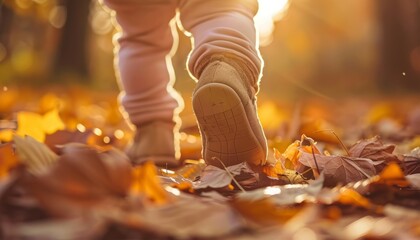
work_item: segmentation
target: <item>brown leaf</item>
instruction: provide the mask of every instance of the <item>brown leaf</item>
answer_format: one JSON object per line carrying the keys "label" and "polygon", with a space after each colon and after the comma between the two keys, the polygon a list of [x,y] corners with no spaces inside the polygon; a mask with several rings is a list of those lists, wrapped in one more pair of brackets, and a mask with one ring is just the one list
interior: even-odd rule
{"label": "brown leaf", "polygon": [[320,169],[325,175],[325,185],[330,186],[334,186],[338,183],[346,184],[368,178],[375,175],[376,171],[374,167],[374,163],[370,159],[340,156],[326,156],[318,154],[313,155],[305,152],[301,152],[301,156],[298,160],[304,165],[316,170],[314,155]]}
{"label": "brown leaf", "polygon": [[378,135],[374,137],[366,140],[359,141],[349,149],[350,156],[360,158],[366,158],[370,159],[374,161],[383,161],[387,162],[394,161],[399,161],[398,157],[392,153],[395,149],[395,145],[389,144],[383,144]]}
{"label": "brown leaf", "polygon": [[86,131],[84,132],[76,131],[60,130],[50,135],[46,135],[45,140],[45,144],[56,153],[60,153],[61,148],[59,147],[62,145],[69,143],[80,143],[87,144],[87,143],[89,136],[93,133],[90,131]]}
{"label": "brown leaf", "polygon": [[420,173],[420,147],[413,149],[411,153],[409,154],[404,155],[403,161],[401,163],[402,167],[404,170],[405,175]]}
{"label": "brown leaf", "polygon": [[104,202],[117,200],[127,194],[131,180],[131,167],[129,163],[126,159],[105,157],[96,151],[84,146],[73,146],[67,148],[57,162],[48,172],[38,175],[27,176],[24,183],[28,190],[32,192],[44,208],[54,215],[65,216],[71,216],[80,214],[88,207],[97,206]]}
{"label": "brown leaf", "polygon": [[37,175],[41,175],[48,171],[57,162],[58,156],[54,153],[44,144],[29,136],[22,137],[15,135],[13,139],[15,144],[17,155],[20,161],[26,166],[28,171],[32,174]]}

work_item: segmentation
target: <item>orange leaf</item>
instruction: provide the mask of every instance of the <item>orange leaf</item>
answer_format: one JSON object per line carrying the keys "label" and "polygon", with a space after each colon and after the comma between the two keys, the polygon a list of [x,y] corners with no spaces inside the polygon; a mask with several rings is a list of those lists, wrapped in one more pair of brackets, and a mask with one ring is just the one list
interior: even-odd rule
{"label": "orange leaf", "polygon": [[284,158],[285,158],[291,162],[294,166],[298,165],[299,162],[298,161],[300,154],[299,150],[300,142],[301,141],[297,140],[296,141],[289,145],[283,154],[282,154]]}
{"label": "orange leaf", "polygon": [[394,162],[393,162],[386,166],[383,170],[379,175],[379,179],[378,182],[383,183],[387,185],[395,185],[401,187],[408,187],[410,184],[406,179],[402,170],[398,164]]}
{"label": "orange leaf", "polygon": [[340,193],[339,195],[338,202],[343,203],[341,204],[353,205],[366,208],[370,208],[373,206],[372,205],[368,199],[364,197],[354,190],[349,188],[343,187],[342,187],[339,192]]}
{"label": "orange leaf", "polygon": [[8,175],[9,171],[14,167],[18,165],[18,162],[15,154],[14,153],[13,147],[11,143],[8,143],[0,145],[0,179]]}
{"label": "orange leaf", "polygon": [[404,178],[404,174],[399,165],[395,163],[391,163],[386,167],[384,169],[379,175],[381,179],[385,180],[398,179]]}
{"label": "orange leaf", "polygon": [[157,170],[153,162],[147,162],[142,165],[135,167],[132,171],[133,179],[130,191],[132,195],[145,195],[154,202],[160,204],[166,203],[168,200],[168,196],[166,192],[163,188],[157,176]]}
{"label": "orange leaf", "polygon": [[238,199],[234,200],[231,204],[239,213],[248,219],[255,222],[263,225],[272,224],[280,224],[286,222],[302,210],[302,206],[282,206],[284,207],[277,206],[268,198],[255,201],[240,200]]}

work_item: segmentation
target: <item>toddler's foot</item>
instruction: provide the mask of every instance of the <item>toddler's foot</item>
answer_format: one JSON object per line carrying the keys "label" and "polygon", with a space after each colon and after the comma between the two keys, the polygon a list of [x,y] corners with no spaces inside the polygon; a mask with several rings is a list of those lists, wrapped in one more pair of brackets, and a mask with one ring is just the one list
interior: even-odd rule
{"label": "toddler's foot", "polygon": [[153,161],[158,166],[165,168],[174,168],[180,166],[179,157],[179,142],[175,136],[174,131],[175,124],[171,122],[158,121],[154,121],[137,127],[136,133],[132,143],[127,150],[127,154],[134,165],[138,165],[148,161]]}
{"label": "toddler's foot", "polygon": [[267,144],[256,110],[255,96],[251,91],[251,87],[242,74],[230,64],[220,58],[209,63],[202,73],[192,98],[193,108],[196,115],[203,142],[203,158],[207,163],[215,166],[222,167],[221,161],[227,166],[235,165],[243,162],[247,162],[256,165],[261,165],[266,162],[267,148]]}

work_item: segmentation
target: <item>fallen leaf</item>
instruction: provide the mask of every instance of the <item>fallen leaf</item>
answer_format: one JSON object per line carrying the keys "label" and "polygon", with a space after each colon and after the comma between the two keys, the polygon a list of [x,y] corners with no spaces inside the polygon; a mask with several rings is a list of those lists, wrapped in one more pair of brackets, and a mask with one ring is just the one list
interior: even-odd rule
{"label": "fallen leaf", "polygon": [[92,134],[92,131],[83,131],[85,132],[75,131],[59,130],[51,134],[46,135],[45,140],[45,144],[56,153],[60,153],[60,151],[62,147],[61,146],[66,144],[69,143],[80,143],[87,144],[89,136]]}
{"label": "fallen leaf", "polygon": [[166,192],[161,185],[157,176],[157,169],[153,162],[147,162],[143,164],[135,167],[132,171],[133,180],[130,189],[130,195],[134,195],[134,196],[138,195],[145,196],[153,202],[159,204],[165,203],[169,200],[168,196]]}
{"label": "fallen leaf", "polygon": [[387,165],[379,175],[379,179],[375,182],[372,183],[375,184],[383,184],[391,186],[406,187],[410,185],[410,184],[405,177],[404,173],[401,168],[397,163],[389,163],[391,164]]}
{"label": "fallen leaf", "polygon": [[10,170],[17,166],[19,163],[14,152],[13,146],[10,142],[5,144],[0,144],[0,180],[5,177],[9,175]]}
{"label": "fallen leaf", "polygon": [[4,233],[3,237],[7,239],[79,239],[95,239],[105,232],[107,222],[103,219],[93,216],[88,216],[85,214],[84,216],[66,219],[57,219],[45,221],[40,221],[24,223],[15,223],[6,225],[7,229]]}
{"label": "fallen leaf", "polygon": [[338,202],[343,204],[359,206],[367,209],[371,209],[374,205],[366,198],[364,197],[354,190],[346,187],[343,187],[339,189]]}
{"label": "fallen leaf", "polygon": [[29,136],[23,137],[16,135],[15,134],[14,139],[13,138],[16,148],[17,155],[20,161],[25,165],[26,165],[29,172],[35,175],[41,175],[48,171],[56,162],[59,157],[54,153],[44,144],[39,142],[35,139]]}
{"label": "fallen leaf", "polygon": [[318,154],[313,155],[305,152],[301,152],[301,156],[299,160],[302,164],[313,169],[316,169],[316,163],[325,176],[325,184],[328,186],[334,186],[338,183],[346,184],[352,182],[354,182],[374,176],[377,173],[374,167],[374,163],[371,159],[340,156],[326,156]]}
{"label": "fallen leaf", "polygon": [[57,160],[53,166],[40,174],[27,176],[24,180],[24,187],[28,189],[38,200],[44,208],[54,215],[59,216],[78,216],[88,209],[110,202],[116,202],[127,195],[131,181],[131,167],[129,162],[124,158],[120,158],[117,156],[110,158],[95,150],[83,145],[72,145],[66,148],[63,154]]}
{"label": "fallen leaf", "polygon": [[219,239],[223,236],[230,234],[244,227],[245,223],[243,218],[227,204],[223,202],[221,203],[210,199],[206,199],[188,196],[184,194],[174,201],[167,204],[143,209],[143,211],[136,213],[142,224],[152,229],[158,229],[159,232],[182,239],[195,238],[212,238]]}
{"label": "fallen leaf", "polygon": [[280,186],[271,186],[264,188],[254,190],[245,192],[238,193],[236,196],[237,199],[251,202],[254,201],[259,201],[265,199],[269,199],[273,203],[278,206],[282,205],[285,206],[300,203],[310,198],[315,198],[322,188],[323,187],[324,179],[323,174],[319,179],[312,181],[308,184],[291,184]]}
{"label": "fallen leaf", "polygon": [[200,189],[211,188],[216,189],[223,188],[230,185],[233,181],[232,176],[235,177],[241,175],[242,173],[246,173],[250,175],[255,175],[255,173],[251,170],[245,162],[235,165],[229,166],[225,169],[222,169],[215,166],[211,165],[206,166],[202,172],[200,180],[194,184],[194,189]]}
{"label": "fallen leaf", "polygon": [[231,206],[243,216],[249,220],[255,223],[266,226],[267,225],[275,225],[282,224],[286,222],[295,216],[303,209],[301,205],[293,206],[277,206],[274,202],[267,198],[254,201],[250,201],[245,199],[239,199],[232,200]]}
{"label": "fallen leaf", "polygon": [[44,115],[40,115],[36,113],[28,112],[19,112],[17,115],[18,128],[16,133],[21,136],[25,136],[28,135],[32,137],[41,142],[45,141],[45,134],[51,134],[58,130],[64,130],[65,126],[58,114],[58,110],[53,110],[48,112]]}
{"label": "fallen leaf", "polygon": [[418,147],[414,149],[408,154],[405,154],[401,163],[401,165],[404,170],[405,175],[415,174],[416,173],[420,173],[420,147]]}
{"label": "fallen leaf", "polygon": [[420,173],[416,173],[418,174],[413,174],[405,176],[405,177],[409,182],[411,185],[412,186],[417,189],[420,190]]}
{"label": "fallen leaf", "polygon": [[393,154],[394,148],[395,150],[395,145],[389,144],[383,144],[378,135],[370,139],[364,140],[358,142],[350,148],[349,152],[350,156],[358,158],[366,158],[370,159],[374,161],[381,161],[385,164],[376,164],[377,171],[381,171],[386,163],[394,161],[399,161],[399,158]]}

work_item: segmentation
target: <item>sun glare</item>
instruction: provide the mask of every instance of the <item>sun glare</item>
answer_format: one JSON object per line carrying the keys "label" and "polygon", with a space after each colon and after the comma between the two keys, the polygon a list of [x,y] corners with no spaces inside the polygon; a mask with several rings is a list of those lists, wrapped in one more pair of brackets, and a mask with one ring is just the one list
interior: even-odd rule
{"label": "sun glare", "polygon": [[289,6],[289,0],[258,0],[259,4],[259,10],[257,14],[254,19],[259,32],[259,42],[260,46],[265,46],[269,45],[272,41],[273,36],[272,35],[274,28],[274,22],[280,20],[284,15]]}

